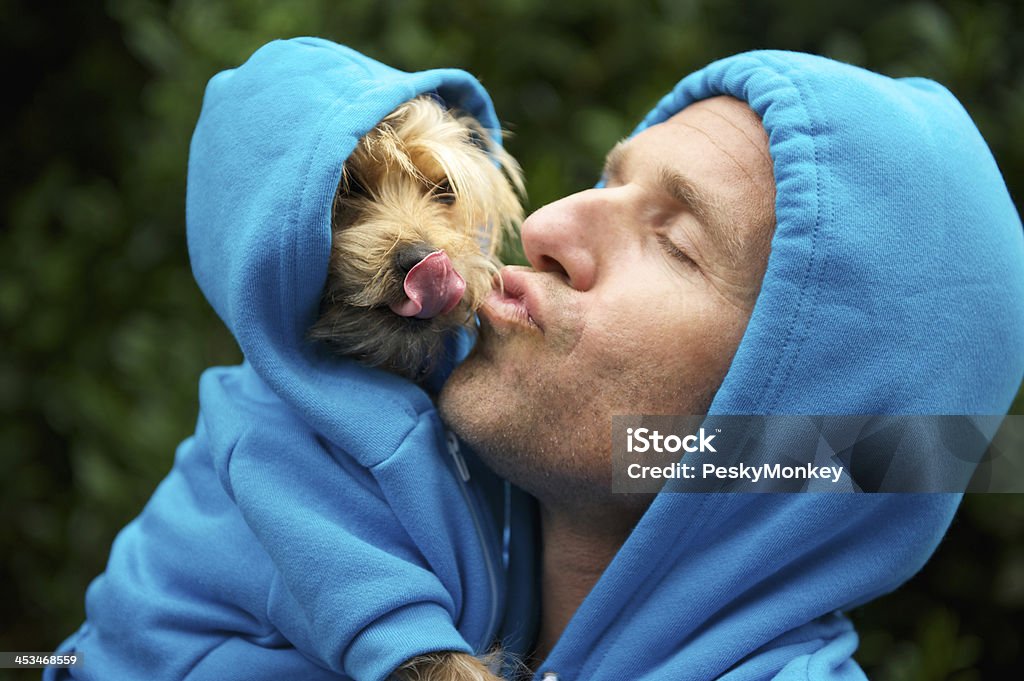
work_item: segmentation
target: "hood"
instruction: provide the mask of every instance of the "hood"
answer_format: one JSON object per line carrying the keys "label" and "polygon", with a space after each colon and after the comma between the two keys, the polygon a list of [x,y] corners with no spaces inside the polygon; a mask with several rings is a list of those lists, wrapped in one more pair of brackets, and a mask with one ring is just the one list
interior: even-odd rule
{"label": "hood", "polygon": [[352,394],[385,394],[397,419],[433,408],[427,395],[413,384],[386,373],[331,357],[306,338],[316,318],[328,269],[332,204],[344,163],[359,139],[398,105],[420,94],[431,93],[474,116],[500,140],[499,126],[489,96],[470,74],[450,68],[407,74],[320,38],[302,38],[272,42],[258,50],[243,66],[219,73],[209,81],[190,149],[186,209],[189,252],[194,275],[207,299],[234,335],[250,367],[315,429],[364,462],[396,449],[406,432],[380,417],[379,399],[351,400]]}
{"label": "hood", "polygon": [[[762,290],[729,371],[709,410],[712,415],[825,414],[1005,414],[1024,374],[1024,240],[1021,223],[993,157],[962,105],[942,86],[921,78],[894,79],[816,56],[762,50],[718,61],[684,79],[657,104],[636,130],[660,123],[696,100],[726,94],[744,101],[760,116],[769,135],[776,186],[776,229]],[[560,680],[663,679],[863,678],[850,656],[858,643],[850,623],[837,613],[891,591],[921,568],[947,529],[961,496],[953,494],[695,494],[662,492],[587,597],[539,672],[556,672]]]}

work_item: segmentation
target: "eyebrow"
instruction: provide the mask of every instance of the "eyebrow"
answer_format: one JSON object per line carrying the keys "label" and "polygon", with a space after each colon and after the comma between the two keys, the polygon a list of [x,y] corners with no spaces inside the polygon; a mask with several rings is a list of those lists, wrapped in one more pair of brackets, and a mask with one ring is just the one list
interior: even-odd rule
{"label": "eyebrow", "polygon": [[[668,167],[657,168],[656,181],[659,189],[689,210],[704,228],[704,234],[715,249],[728,259],[729,263],[737,263],[742,249],[729,224],[723,219],[721,211],[722,201],[695,184],[691,179]],[[627,155],[625,141],[619,141],[607,155],[602,177],[602,184],[609,178],[620,178]]]}
{"label": "eyebrow", "polygon": [[625,151],[624,144],[625,140],[619,140],[613,147],[606,156],[601,179],[603,183],[609,177],[618,177],[621,173],[622,168],[624,161]]}

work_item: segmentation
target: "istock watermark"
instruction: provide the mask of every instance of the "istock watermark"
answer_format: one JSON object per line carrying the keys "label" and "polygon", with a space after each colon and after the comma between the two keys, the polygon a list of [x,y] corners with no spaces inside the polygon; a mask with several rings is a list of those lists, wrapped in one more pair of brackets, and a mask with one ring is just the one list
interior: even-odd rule
{"label": "istock watermark", "polygon": [[794,492],[859,493],[886,492],[1024,492],[1024,416],[916,416],[832,415],[770,416],[640,416],[614,416],[612,427],[613,491],[626,493],[687,492]]}
{"label": "istock watermark", "polygon": [[664,436],[657,430],[652,431],[646,428],[627,428],[627,451],[631,453],[642,453],[650,451],[661,453],[675,453],[681,451],[690,452],[705,451],[716,452],[711,442],[716,435],[707,435],[702,427],[697,434],[681,436],[674,434]]}

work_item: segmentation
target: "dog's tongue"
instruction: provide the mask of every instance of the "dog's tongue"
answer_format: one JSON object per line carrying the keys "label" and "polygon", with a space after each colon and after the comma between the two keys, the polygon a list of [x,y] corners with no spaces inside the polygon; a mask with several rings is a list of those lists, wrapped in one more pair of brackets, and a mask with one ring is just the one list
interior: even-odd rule
{"label": "dog's tongue", "polygon": [[392,311],[401,316],[428,319],[449,312],[459,303],[465,290],[465,281],[454,269],[450,260],[445,252],[440,250],[432,253],[419,262],[408,272],[404,282],[404,290],[408,300],[391,304]]}

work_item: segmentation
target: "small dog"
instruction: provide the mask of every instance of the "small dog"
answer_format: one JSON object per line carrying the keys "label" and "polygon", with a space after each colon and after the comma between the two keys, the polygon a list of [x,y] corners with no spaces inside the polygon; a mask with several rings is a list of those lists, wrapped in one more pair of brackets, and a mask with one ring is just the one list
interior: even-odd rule
{"label": "small dog", "polygon": [[[402,105],[362,138],[346,162],[333,207],[331,265],[318,319],[309,334],[335,352],[418,381],[424,379],[443,354],[445,340],[460,327],[473,330],[473,316],[491,287],[499,266],[495,255],[502,241],[522,220],[523,183],[518,163],[494,141],[474,118],[445,109],[431,97],[420,96]],[[498,681],[485,661],[463,653],[441,651],[407,661],[394,676],[407,681]]]}
{"label": "small dog", "polygon": [[518,164],[472,117],[447,110],[429,96],[420,96],[399,107],[362,138],[345,164],[333,211],[333,239],[330,270],[319,317],[310,334],[337,352],[417,381],[423,379],[443,353],[445,339],[458,327],[473,328],[473,313],[480,307],[499,267],[495,256],[502,241],[522,219],[523,182]]}

